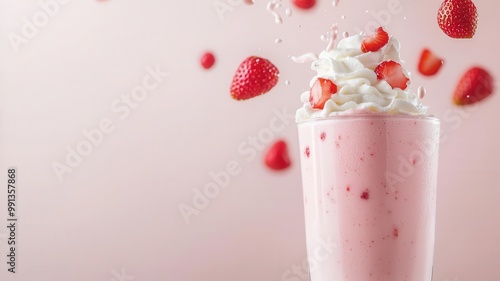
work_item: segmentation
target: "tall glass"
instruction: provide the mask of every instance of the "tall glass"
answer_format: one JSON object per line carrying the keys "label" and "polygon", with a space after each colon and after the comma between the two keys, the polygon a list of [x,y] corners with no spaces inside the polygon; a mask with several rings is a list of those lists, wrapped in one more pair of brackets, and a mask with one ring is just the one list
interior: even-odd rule
{"label": "tall glass", "polygon": [[430,281],[432,277],[434,242],[439,133],[439,120],[433,117],[404,115],[368,114],[331,117],[298,123],[305,215],[308,258],[311,281]]}

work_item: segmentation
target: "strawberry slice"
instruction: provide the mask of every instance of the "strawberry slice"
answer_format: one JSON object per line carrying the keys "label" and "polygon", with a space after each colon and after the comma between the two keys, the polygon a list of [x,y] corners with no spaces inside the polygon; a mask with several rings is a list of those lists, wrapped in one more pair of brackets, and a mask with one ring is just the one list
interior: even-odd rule
{"label": "strawberry slice", "polygon": [[380,27],[376,29],[374,33],[366,38],[362,41],[361,48],[362,52],[366,53],[367,52],[376,52],[387,44],[389,40],[389,36],[387,32],[382,29],[384,28]]}
{"label": "strawberry slice", "polygon": [[283,140],[278,140],[271,146],[267,152],[265,157],[264,162],[266,166],[273,170],[283,170],[291,166],[291,162],[288,153],[287,143]]}
{"label": "strawberry slice", "polygon": [[426,76],[431,76],[436,74],[439,70],[443,64],[444,62],[443,60],[435,55],[428,49],[424,49],[421,54],[418,69],[420,73]]}
{"label": "strawberry slice", "polygon": [[279,71],[269,60],[255,56],[251,56],[244,60],[239,66],[233,78],[230,89],[231,95],[235,100],[246,100],[263,94],[269,91],[277,84],[279,77]]}
{"label": "strawberry slice", "polygon": [[477,9],[473,2],[470,0],[445,0],[441,5],[438,11],[437,18],[438,24],[444,33],[453,38],[472,38],[476,32],[478,18]]}
{"label": "strawberry slice", "polygon": [[407,87],[407,85],[409,78],[405,76],[402,66],[398,63],[394,61],[390,60],[389,61],[385,61],[381,63],[375,68],[375,72],[379,80],[385,80],[393,88],[399,88],[404,91]]}
{"label": "strawberry slice", "polygon": [[489,96],[493,93],[493,77],[484,69],[480,67],[472,67],[462,76],[457,85],[453,95],[453,102],[457,105],[468,105],[482,100]]}
{"label": "strawberry slice", "polygon": [[309,9],[316,5],[316,0],[292,0],[292,3],[297,7],[301,9]]}
{"label": "strawberry slice", "polygon": [[325,102],[331,98],[331,96],[337,92],[337,86],[331,80],[322,78],[318,78],[313,85],[310,91],[309,101],[312,107],[318,109],[323,109]]}

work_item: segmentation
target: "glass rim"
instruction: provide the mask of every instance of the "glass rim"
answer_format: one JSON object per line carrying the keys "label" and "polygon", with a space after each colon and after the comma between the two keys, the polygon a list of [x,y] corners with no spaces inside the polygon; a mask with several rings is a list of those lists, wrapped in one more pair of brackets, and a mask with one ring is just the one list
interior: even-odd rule
{"label": "glass rim", "polygon": [[355,114],[342,114],[323,117],[312,118],[296,122],[297,125],[305,124],[313,122],[322,122],[338,120],[346,120],[365,119],[363,120],[372,119],[401,119],[420,120],[424,120],[440,124],[440,120],[434,115],[422,115],[400,114],[374,113],[357,113]]}

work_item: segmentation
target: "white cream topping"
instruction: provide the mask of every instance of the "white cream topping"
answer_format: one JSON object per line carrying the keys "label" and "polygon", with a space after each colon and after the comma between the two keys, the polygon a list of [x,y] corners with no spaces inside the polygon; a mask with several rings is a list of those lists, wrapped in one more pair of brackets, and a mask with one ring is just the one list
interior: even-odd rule
{"label": "white cream topping", "polygon": [[[311,68],[318,73],[310,82],[311,87],[318,78],[326,78],[332,80],[337,86],[337,92],[325,104],[323,109],[312,108],[309,101],[309,91],[305,92],[300,96],[304,106],[296,111],[296,121],[300,122],[308,119],[326,117],[334,115],[373,112],[393,114],[401,114],[424,115],[428,108],[422,105],[418,97],[410,88],[410,81],[405,91],[398,88],[393,88],[384,80],[378,80],[374,69],[383,61],[391,60],[403,64],[399,52],[400,46],[399,41],[392,36],[386,45],[378,51],[363,53],[361,49],[361,43],[368,36],[360,35],[355,35],[342,39],[336,48],[330,51],[324,51],[320,54],[318,59],[313,62]],[[409,72],[403,70],[405,75],[410,78]]]}

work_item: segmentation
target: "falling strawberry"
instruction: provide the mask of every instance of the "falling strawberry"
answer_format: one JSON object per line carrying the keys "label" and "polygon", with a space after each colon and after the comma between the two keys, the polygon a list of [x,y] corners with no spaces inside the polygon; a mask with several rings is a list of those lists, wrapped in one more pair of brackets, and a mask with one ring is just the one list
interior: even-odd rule
{"label": "falling strawberry", "polygon": [[215,61],[215,57],[212,52],[207,52],[203,54],[200,60],[200,62],[203,68],[208,69],[209,69],[214,65]]}
{"label": "falling strawberry", "polygon": [[366,53],[367,52],[376,52],[387,44],[389,40],[389,36],[387,32],[382,29],[384,28],[380,27],[376,29],[374,33],[366,38],[362,41],[361,48],[362,52]]}
{"label": "falling strawberry", "polygon": [[283,140],[278,140],[268,150],[264,160],[266,166],[273,170],[283,170],[287,168],[291,165],[291,162],[288,155],[288,150],[286,142]]}
{"label": "falling strawberry", "polygon": [[303,9],[309,9],[315,6],[316,2],[316,0],[292,0],[292,3],[297,7]]}
{"label": "falling strawberry", "polygon": [[436,74],[439,70],[443,64],[445,62],[440,58],[438,57],[434,54],[428,49],[424,49],[421,54],[418,69],[420,73],[426,76],[431,76]]}
{"label": "falling strawberry", "polygon": [[384,80],[393,88],[399,88],[404,91],[407,87],[407,85],[409,78],[405,76],[401,65],[395,61],[389,60],[390,61],[385,61],[381,63],[375,68],[375,72],[379,80]]}
{"label": "falling strawberry", "polygon": [[489,96],[493,93],[493,84],[494,84],[492,76],[484,69],[480,67],[472,67],[462,76],[457,85],[455,91],[453,95],[453,102],[458,105],[469,105],[484,99]]}
{"label": "falling strawberry", "polygon": [[239,66],[233,78],[230,90],[232,97],[237,100],[246,100],[268,92],[277,84],[279,77],[279,71],[269,60],[255,56],[251,56],[244,60]]}
{"label": "falling strawberry", "polygon": [[437,19],[439,27],[443,30],[444,33],[453,38],[472,38],[476,32],[478,18],[477,9],[473,2],[470,0],[445,0],[441,5],[438,12]]}
{"label": "falling strawberry", "polygon": [[312,107],[318,109],[323,109],[325,102],[331,98],[331,96],[337,92],[337,86],[331,80],[322,78],[318,78],[311,88],[310,93],[309,101]]}

